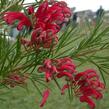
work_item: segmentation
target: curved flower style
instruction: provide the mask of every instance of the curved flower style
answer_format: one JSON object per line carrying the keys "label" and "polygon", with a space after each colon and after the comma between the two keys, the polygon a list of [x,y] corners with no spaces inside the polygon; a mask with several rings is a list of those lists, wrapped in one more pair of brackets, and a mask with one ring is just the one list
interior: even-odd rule
{"label": "curved flower style", "polygon": [[30,6],[27,11],[28,11],[28,13],[29,15],[34,13],[34,9],[33,6]]}
{"label": "curved flower style", "polygon": [[46,83],[47,82],[49,82],[57,72],[56,66],[53,65],[52,60],[48,59],[47,58],[44,62],[43,66],[40,66],[38,70],[40,72],[45,72]]}
{"label": "curved flower style", "polygon": [[43,92],[43,96],[42,100],[40,104],[40,107],[43,107],[47,100],[49,96],[50,92],[50,90],[48,89]]}
{"label": "curved flower style", "polygon": [[18,31],[19,30],[22,30],[23,28],[23,26],[25,26],[29,28],[32,26],[30,21],[28,17],[24,14],[20,12],[6,12],[4,16],[4,20],[9,24],[12,25],[14,21],[18,20],[19,22],[17,26]]}

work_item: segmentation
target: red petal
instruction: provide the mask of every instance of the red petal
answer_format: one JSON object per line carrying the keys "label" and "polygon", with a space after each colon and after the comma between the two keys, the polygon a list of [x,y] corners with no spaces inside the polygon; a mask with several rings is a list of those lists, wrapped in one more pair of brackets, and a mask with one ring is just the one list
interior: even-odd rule
{"label": "red petal", "polygon": [[47,3],[46,1],[42,3],[39,7],[36,14],[36,17],[42,19],[40,18],[45,17],[42,15],[46,15],[48,8],[48,1]]}
{"label": "red petal", "polygon": [[19,12],[7,12],[6,14],[5,12],[4,19],[8,24],[12,24],[14,21],[19,20],[18,29],[21,30],[23,26],[31,27],[31,23],[27,16],[26,17],[23,13]]}
{"label": "red petal", "polygon": [[61,92],[61,94],[64,94],[64,91],[70,87],[68,86],[70,85],[66,84],[62,87]]}
{"label": "red petal", "polygon": [[66,64],[67,65],[62,65],[59,69],[59,70],[64,71],[65,70],[73,72],[75,72],[75,71],[74,67],[70,66]]}
{"label": "red petal", "polygon": [[46,82],[49,82],[51,78],[51,74],[48,72],[45,73]]}
{"label": "red petal", "polygon": [[78,81],[85,73],[86,72],[81,72],[75,75],[75,80]]}
{"label": "red petal", "polygon": [[70,78],[71,80],[73,78],[71,73],[67,72],[62,72],[56,75],[58,76],[56,77],[60,78],[64,76],[66,76]]}
{"label": "red petal", "polygon": [[89,69],[83,72],[78,73],[75,77],[76,82],[77,81],[82,77],[84,77],[86,79],[90,79],[94,77],[97,77],[95,78],[99,79],[99,77],[96,72],[96,71],[92,69]]}
{"label": "red petal", "polygon": [[33,14],[34,12],[34,7],[33,6],[29,6],[28,10],[28,14]]}
{"label": "red petal", "polygon": [[80,89],[83,95],[90,96],[91,96],[97,99],[101,99],[103,97],[101,93],[97,90],[92,88],[89,86],[83,86],[85,87],[81,87]]}
{"label": "red petal", "polygon": [[40,104],[40,107],[43,107],[47,100],[49,96],[50,92],[51,91],[47,89],[47,91],[46,89],[43,93],[43,97],[42,100]]}
{"label": "red petal", "polygon": [[90,107],[90,109],[94,109],[95,107],[95,102],[94,104],[93,99],[92,101],[89,97],[85,96],[81,96],[80,99],[81,102],[87,102]]}

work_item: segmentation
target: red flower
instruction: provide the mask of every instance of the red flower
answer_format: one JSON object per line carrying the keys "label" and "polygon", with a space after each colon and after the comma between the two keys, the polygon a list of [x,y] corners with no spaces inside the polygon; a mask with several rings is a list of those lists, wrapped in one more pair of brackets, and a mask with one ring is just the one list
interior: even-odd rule
{"label": "red flower", "polygon": [[80,92],[85,96],[91,96],[97,99],[101,99],[102,98],[102,94],[97,90],[92,88],[93,87],[87,86],[82,87],[80,88]]}
{"label": "red flower", "polygon": [[47,91],[46,89],[43,93],[43,97],[42,100],[40,104],[40,107],[43,107],[47,100],[49,96],[50,92],[51,91],[47,89]]}
{"label": "red flower", "polygon": [[54,78],[57,78],[68,77],[65,79],[67,83],[69,80],[70,85],[66,83],[62,88],[61,90],[61,94],[64,94],[65,90],[70,88],[74,88],[73,89],[75,93],[75,95],[79,96],[80,101],[83,102],[87,102],[90,107],[90,109],[94,109],[95,108],[95,104],[93,100],[94,99],[98,100],[102,98],[103,96],[101,92],[104,88],[104,85],[101,81],[100,83],[99,77],[96,72],[95,70],[91,69],[89,69],[83,72],[77,73],[75,64],[73,62],[71,58],[65,57],[66,58],[56,59],[46,59],[44,62],[43,66],[39,67],[39,71],[44,72],[45,74],[46,80],[47,82]]}
{"label": "red flower", "polygon": [[58,60],[58,63],[57,68],[58,72],[62,74],[64,72],[68,72],[69,74],[66,73],[67,76],[68,74],[70,78],[70,75],[76,72],[75,67],[76,69],[76,67],[71,58],[65,57],[67,58],[62,58]]}
{"label": "red flower", "polygon": [[53,65],[52,60],[48,59],[47,58],[44,62],[43,66],[39,67],[38,71],[39,70],[41,72],[45,72],[45,77],[47,82],[49,82],[49,79],[50,81],[57,72],[57,70],[55,66]]}
{"label": "red flower", "polygon": [[17,29],[20,30],[24,29],[23,28],[23,26],[25,26],[29,28],[31,27],[31,23],[28,17],[26,17],[23,13],[19,12],[6,12],[4,18],[4,19],[8,24],[12,25],[13,22],[17,20],[19,21],[18,26],[17,24]]}
{"label": "red flower", "polygon": [[49,22],[59,24],[63,22],[65,18],[63,12],[62,13],[62,8],[58,6],[53,5],[53,6],[49,8],[48,12],[50,16],[49,18]]}
{"label": "red flower", "polygon": [[95,80],[91,80],[90,83],[93,87],[94,88],[98,87],[97,88],[98,90],[102,90],[105,89],[105,85],[101,82],[98,80],[99,81]]}
{"label": "red flower", "polygon": [[97,79],[99,79],[99,78],[95,70],[91,69],[89,69],[83,72],[78,73],[75,77],[76,82],[77,81],[83,77],[85,79],[90,79],[94,77]]}
{"label": "red flower", "polygon": [[33,6],[29,6],[29,8],[27,10],[29,15],[34,13],[34,7]]}
{"label": "red flower", "polygon": [[67,72],[59,72],[61,73],[57,74],[57,78],[62,78],[63,76],[70,77],[68,78],[73,79],[73,77],[71,73]]}
{"label": "red flower", "polygon": [[92,98],[98,99],[97,100],[102,98],[103,96],[101,92],[104,88],[104,85],[101,81],[100,83],[99,77],[96,72],[96,71],[92,69],[89,69],[83,72],[81,72],[76,75],[75,76],[75,81],[79,87],[78,92],[79,90],[80,100],[82,102],[87,102],[89,104],[90,108],[90,109],[94,109],[95,108],[95,104]]}
{"label": "red flower", "polygon": [[28,16],[33,20],[31,20],[24,14],[20,12],[9,12],[5,13],[4,19],[8,24],[12,24],[14,21],[18,20],[19,22],[17,26],[18,31],[23,29],[23,26],[25,26],[29,28],[31,27],[32,29],[32,34],[31,41],[33,45],[34,43],[37,48],[41,47],[46,48],[50,48],[51,46],[54,47],[56,43],[57,45],[58,39],[57,34],[60,30],[61,28],[59,24],[60,24],[70,17],[71,15],[71,11],[67,6],[65,2],[53,2],[51,5],[48,1],[44,1],[43,4],[42,2],[36,12],[34,12],[34,8],[35,7],[31,6],[27,9],[27,12],[29,15],[32,14],[32,16]]}
{"label": "red flower", "polygon": [[[46,25],[47,23],[54,24],[58,24],[56,25],[55,25],[56,27],[59,23],[59,22],[62,23],[65,19],[70,17],[71,16],[71,12],[70,8],[68,8],[65,2],[55,2],[49,6],[49,2],[46,1],[42,3],[39,7],[35,15],[37,17],[38,23],[40,21],[45,23]],[[60,30],[59,28],[58,32]]]}
{"label": "red flower", "polygon": [[64,16],[64,18],[69,18],[71,15],[71,11],[69,7],[68,9],[66,2],[62,1],[54,3],[54,6],[59,6],[62,10],[62,12]]}
{"label": "red flower", "polygon": [[46,81],[48,82],[50,80],[54,77],[60,78],[64,77],[62,76],[68,77],[68,78],[73,80],[73,74],[75,71],[75,66],[71,59],[69,58],[63,58],[61,59],[55,59],[57,60],[53,59],[55,60],[47,59],[45,60],[43,66],[39,67],[39,71],[41,72],[45,72]]}

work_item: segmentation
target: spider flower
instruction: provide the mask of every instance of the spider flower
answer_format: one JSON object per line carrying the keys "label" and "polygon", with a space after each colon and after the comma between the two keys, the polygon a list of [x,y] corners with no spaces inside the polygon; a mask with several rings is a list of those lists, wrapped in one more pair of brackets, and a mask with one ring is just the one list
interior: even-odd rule
{"label": "spider flower", "polygon": [[27,16],[23,13],[19,12],[6,12],[4,16],[4,20],[10,25],[11,25],[16,21],[18,20],[19,22],[17,26],[17,28],[18,30],[22,30],[23,28],[23,26],[25,26],[29,28],[31,27],[31,22]]}
{"label": "spider flower", "polygon": [[28,16],[21,12],[6,12],[4,16],[4,20],[10,25],[11,25],[16,21],[18,21],[17,28],[20,32],[22,30],[24,26],[25,26],[31,30],[31,40],[30,40],[33,45],[34,43],[37,48],[41,47],[46,48],[50,48],[53,44],[53,48],[56,43],[57,45],[58,39],[57,34],[60,30],[61,28],[60,24],[66,20],[66,17],[68,20],[71,15],[71,11],[70,8],[68,8],[65,2],[55,2],[51,3],[47,1],[43,1],[39,6],[36,12],[33,6],[30,6],[27,10],[27,12]]}
{"label": "spider flower", "polygon": [[45,77],[47,82],[55,77],[57,78],[68,77],[69,79],[73,79],[73,73],[75,73],[75,66],[71,59],[69,58],[63,58],[59,59],[54,60],[56,59],[53,60],[51,59],[46,59],[43,64],[43,65],[39,67],[39,71],[42,72],[46,73],[45,74]]}
{"label": "spider flower", "polygon": [[90,109],[94,109],[95,108],[95,104],[93,100],[94,99],[98,100],[102,98],[103,96],[101,92],[104,88],[104,84],[100,81],[99,77],[96,72],[96,71],[92,69],[89,69],[83,72],[78,73],[75,77],[75,81],[76,81],[78,86],[79,86],[78,92],[79,92],[80,101],[83,102],[87,102],[90,107]]}

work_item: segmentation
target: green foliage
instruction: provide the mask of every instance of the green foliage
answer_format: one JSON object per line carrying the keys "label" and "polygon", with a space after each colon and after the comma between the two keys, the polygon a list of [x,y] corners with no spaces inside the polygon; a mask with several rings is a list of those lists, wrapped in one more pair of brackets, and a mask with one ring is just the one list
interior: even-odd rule
{"label": "green foliage", "polygon": [[0,0],[0,13],[2,13],[8,11],[20,11],[22,9],[22,5],[21,4],[25,1],[23,0]]}
{"label": "green foliage", "polygon": [[[104,73],[108,74],[109,68],[108,63],[109,65],[109,57],[107,53],[108,51],[109,53],[109,38],[108,40],[109,32],[109,26],[104,26],[104,25],[103,21],[100,21],[99,23],[95,25],[95,27],[92,25],[87,25],[82,29],[81,29],[82,27],[78,28],[80,27],[78,25],[75,29],[71,24],[66,28],[65,32],[62,32],[62,36],[61,34],[59,41],[60,40],[55,51],[54,58],[57,58],[69,56],[76,61],[77,61],[78,65],[76,66],[80,67],[82,65],[87,63],[92,64],[96,66],[100,72],[104,82],[105,82]],[[90,26],[91,30],[88,29],[88,26]],[[84,33],[84,29],[86,30]]]}

